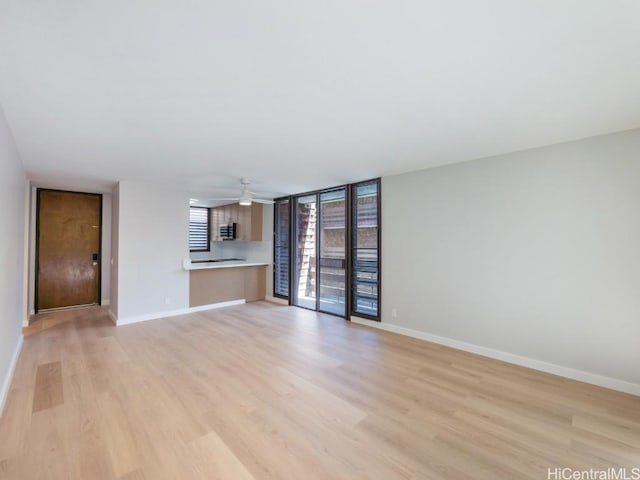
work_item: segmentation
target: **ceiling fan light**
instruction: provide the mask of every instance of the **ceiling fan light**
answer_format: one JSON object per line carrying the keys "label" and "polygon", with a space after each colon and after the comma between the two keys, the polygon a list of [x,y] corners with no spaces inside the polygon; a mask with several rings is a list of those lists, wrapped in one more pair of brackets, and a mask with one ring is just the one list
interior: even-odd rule
{"label": "ceiling fan light", "polygon": [[252,202],[252,200],[250,196],[247,196],[243,195],[239,200],[239,205],[244,206],[250,206]]}

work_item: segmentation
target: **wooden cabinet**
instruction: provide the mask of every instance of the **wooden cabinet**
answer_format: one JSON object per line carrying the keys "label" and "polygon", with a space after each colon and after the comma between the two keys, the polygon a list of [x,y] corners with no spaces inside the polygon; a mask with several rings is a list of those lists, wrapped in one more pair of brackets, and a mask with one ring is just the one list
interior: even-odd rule
{"label": "wooden cabinet", "polygon": [[247,241],[263,241],[262,232],[263,224],[262,220],[263,214],[263,209],[262,204],[253,203],[249,206],[239,206],[238,231],[238,240]]}
{"label": "wooden cabinet", "polygon": [[223,224],[236,223],[238,222],[238,218],[239,206],[238,204],[230,204],[222,207],[223,209]]}
{"label": "wooden cabinet", "polygon": [[238,223],[239,215],[239,204],[231,204],[210,208],[211,223],[211,237],[213,241],[221,241],[220,232],[220,225],[228,224],[233,222]]}
{"label": "wooden cabinet", "polygon": [[190,270],[190,294],[189,303],[190,307],[206,305],[235,300],[244,300],[248,302],[265,299],[266,271],[266,266],[241,266],[235,267]]}
{"label": "wooden cabinet", "polygon": [[263,209],[262,204],[254,203],[250,206],[240,206],[238,203],[214,207],[210,208],[211,222],[211,237],[213,241],[221,241],[219,230],[220,225],[227,224],[233,222],[237,223],[237,240],[244,241],[262,241],[262,233],[263,221],[262,223]]}
{"label": "wooden cabinet", "polygon": [[210,233],[212,241],[221,241],[220,235],[219,228],[222,223],[223,213],[218,207],[210,209],[210,225],[211,231]]}

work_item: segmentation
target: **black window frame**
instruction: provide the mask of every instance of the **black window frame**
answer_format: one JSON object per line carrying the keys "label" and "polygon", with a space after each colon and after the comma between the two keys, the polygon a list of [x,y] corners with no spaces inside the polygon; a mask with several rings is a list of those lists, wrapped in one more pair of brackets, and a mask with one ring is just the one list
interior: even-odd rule
{"label": "black window frame", "polygon": [[[189,227],[189,252],[211,252],[211,212],[209,207],[194,206],[190,206]],[[206,244],[206,248],[202,248],[194,249],[191,248],[192,223],[191,218],[191,210],[206,210],[206,219],[207,217],[206,229],[207,239]]]}
{"label": "black window frame", "polygon": [[[326,192],[344,188],[346,193],[345,201],[347,201],[345,229],[348,234],[346,238],[346,268],[345,277],[347,282],[346,291],[345,319],[349,320],[353,316],[375,321],[381,321],[381,300],[382,296],[381,267],[382,236],[381,207],[381,178],[375,178],[354,183],[281,197],[274,200],[273,254],[273,296],[279,298],[288,300],[289,305],[292,305],[293,271],[295,261],[294,257],[293,244],[295,236],[295,216],[292,211],[295,204],[295,198],[314,194],[318,196]],[[356,189],[361,186],[374,183],[377,185],[377,263],[376,267],[377,271],[376,287],[377,285],[376,309],[377,315],[372,315],[354,309],[355,294],[353,290],[354,286],[354,273],[355,275],[353,252],[356,237],[354,233],[357,202]],[[289,204],[288,255],[288,295],[276,294],[276,272],[277,218],[276,206],[277,202],[286,200]]]}
{"label": "black window frame", "polygon": [[[381,317],[381,183],[380,178],[355,183],[350,185],[351,193],[351,206],[350,219],[351,229],[349,238],[351,243],[350,260],[350,276],[351,304],[349,308],[350,315],[376,321],[380,321]],[[357,310],[357,304],[358,296],[356,291],[357,287],[357,274],[359,270],[357,267],[357,256],[355,252],[358,249],[357,242],[358,217],[357,212],[358,202],[357,189],[360,187],[376,184],[376,240],[377,246],[375,271],[376,275],[375,285],[377,290],[376,297],[376,315]]]}
{"label": "black window frame", "polygon": [[[288,196],[275,199],[274,202],[273,216],[274,220],[273,229],[274,229],[273,236],[273,296],[282,299],[289,299],[291,290],[291,261],[292,239],[292,219],[291,214],[292,202],[292,198]],[[286,245],[287,277],[287,291],[286,295],[278,292],[276,292],[276,287],[279,283],[277,279],[278,272],[277,269],[277,264],[278,254],[277,249]],[[278,238],[278,204],[287,202],[288,206],[288,218],[287,239],[279,245]]]}

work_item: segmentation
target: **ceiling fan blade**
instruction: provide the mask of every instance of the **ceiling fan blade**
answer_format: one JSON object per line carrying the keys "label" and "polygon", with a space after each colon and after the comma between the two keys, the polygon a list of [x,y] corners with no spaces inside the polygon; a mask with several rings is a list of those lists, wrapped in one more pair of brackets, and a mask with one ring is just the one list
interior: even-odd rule
{"label": "ceiling fan blade", "polygon": [[243,205],[249,205],[253,202],[263,204],[274,204],[274,201],[266,199],[256,198],[257,193],[250,191],[250,181],[246,178],[241,178],[240,182],[241,184],[241,193],[239,197],[231,198],[209,198],[203,201],[210,202],[220,202],[224,201],[233,202],[237,202]]}

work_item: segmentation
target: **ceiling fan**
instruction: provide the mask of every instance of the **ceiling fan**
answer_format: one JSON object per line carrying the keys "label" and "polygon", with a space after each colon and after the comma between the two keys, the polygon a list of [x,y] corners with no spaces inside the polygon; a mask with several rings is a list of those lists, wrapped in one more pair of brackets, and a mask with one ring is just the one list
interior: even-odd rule
{"label": "ceiling fan", "polygon": [[257,198],[253,196],[257,194],[249,190],[250,181],[245,178],[240,179],[241,187],[241,192],[239,197],[233,198],[212,198],[208,200],[215,201],[236,201],[242,206],[250,206],[254,202],[264,204],[272,204],[275,202],[273,200]]}

